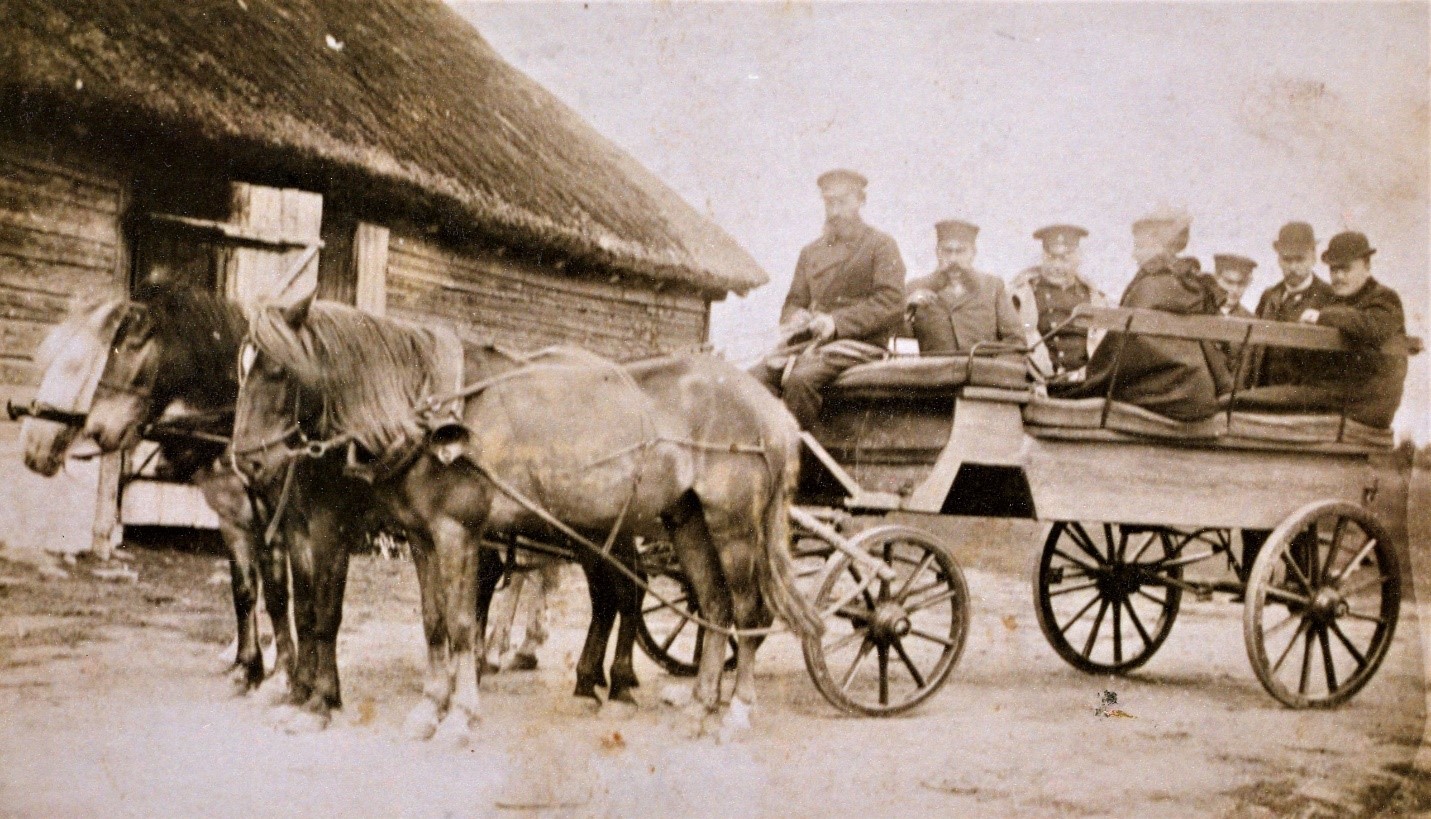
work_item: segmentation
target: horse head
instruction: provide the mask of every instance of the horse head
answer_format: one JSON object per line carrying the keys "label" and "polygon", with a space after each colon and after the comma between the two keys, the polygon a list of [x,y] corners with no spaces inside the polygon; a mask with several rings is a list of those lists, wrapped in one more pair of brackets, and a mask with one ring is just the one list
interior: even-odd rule
{"label": "horse head", "polygon": [[305,389],[272,355],[267,353],[250,337],[242,345],[239,356],[239,388],[235,406],[235,419],[231,452],[235,469],[249,480],[260,483],[269,483],[296,457],[301,457],[303,441],[321,439],[321,398],[311,390]]}
{"label": "horse head", "polygon": [[236,307],[205,291],[171,285],[150,285],[138,292],[135,300],[126,305],[94,394],[84,431],[106,453],[135,446],[144,427],[158,418],[176,401],[199,410],[223,408],[232,403],[238,387],[233,367],[242,321]]}
{"label": "horse head", "polygon": [[[36,358],[45,368],[35,402],[63,412],[83,415],[88,412],[110,352],[111,344],[122,316],[124,301],[115,299],[76,310],[67,320],[54,328],[40,346]],[[57,473],[71,444],[81,430],[81,425],[28,417],[22,422],[21,433],[24,462],[29,469],[47,477]]]}

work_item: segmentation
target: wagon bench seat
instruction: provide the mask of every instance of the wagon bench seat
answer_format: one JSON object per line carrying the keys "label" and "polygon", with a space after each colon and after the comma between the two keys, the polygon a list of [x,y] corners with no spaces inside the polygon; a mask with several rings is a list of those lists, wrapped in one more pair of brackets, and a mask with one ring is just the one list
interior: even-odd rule
{"label": "wagon bench seat", "polygon": [[1283,414],[1246,412],[1220,413],[1209,418],[1188,422],[1171,419],[1132,404],[1100,398],[1060,399],[1039,396],[1024,407],[1024,426],[1031,435],[1065,437],[1069,431],[1086,430],[1090,432],[1109,431],[1145,437],[1193,441],[1214,441],[1239,446],[1305,444],[1341,444],[1372,449],[1390,448],[1394,443],[1391,430],[1370,427],[1349,419],[1344,422],[1337,414]]}
{"label": "wagon bench seat", "polygon": [[933,355],[929,356],[898,356],[853,367],[843,372],[826,390],[828,395],[850,398],[907,398],[946,395],[965,385],[1020,390],[1029,388],[1025,365],[1021,357],[1017,359],[959,355]]}

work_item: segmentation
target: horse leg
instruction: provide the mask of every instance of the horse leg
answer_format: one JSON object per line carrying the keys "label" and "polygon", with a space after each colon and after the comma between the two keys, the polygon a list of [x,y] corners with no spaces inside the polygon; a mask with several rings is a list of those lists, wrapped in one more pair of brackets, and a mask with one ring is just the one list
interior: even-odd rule
{"label": "horse leg", "polygon": [[452,681],[447,672],[447,637],[442,608],[440,579],[431,541],[425,533],[410,532],[408,540],[418,580],[424,632],[427,646],[427,667],[422,699],[409,713],[404,723],[404,735],[410,739],[420,741],[428,739],[433,735],[451,697]]}
{"label": "horse leg", "polygon": [[341,708],[341,691],[336,659],[336,641],[341,623],[348,562],[347,528],[344,517],[352,512],[343,504],[318,503],[309,508],[307,523],[312,568],[311,605],[312,687],[302,707],[303,713],[289,725],[289,731],[300,732],[323,729],[329,724],[332,709]]}
{"label": "horse leg", "polygon": [[[708,511],[707,522],[729,591],[734,621],[738,629],[755,629],[768,625],[770,621],[761,600],[756,561],[762,558],[756,534],[746,522],[733,515],[729,516]],[[736,642],[736,679],[730,706],[722,721],[721,736],[723,740],[739,738],[750,731],[750,718],[755,706],[754,656],[760,639],[753,636],[738,636]]]}
{"label": "horse leg", "polygon": [[438,726],[435,736],[447,744],[458,746],[465,745],[470,741],[472,730],[480,719],[480,695],[478,689],[480,670],[478,650],[485,644],[485,635],[477,637],[476,606],[480,532],[474,532],[454,517],[442,515],[430,524],[443,601],[443,618],[446,624],[448,643],[447,676],[454,684],[446,715]]}
{"label": "horse leg", "polygon": [[610,635],[617,611],[612,591],[612,580],[608,568],[596,557],[587,557],[583,562],[591,605],[591,616],[583,649],[576,667],[577,679],[573,696],[589,698],[600,703],[596,688],[608,686],[603,666]]}
{"label": "horse leg", "polygon": [[313,689],[316,670],[316,656],[313,638],[315,631],[315,566],[314,550],[310,535],[296,526],[283,526],[284,538],[289,547],[290,569],[292,580],[292,611],[296,648],[289,689],[289,704],[300,705],[307,701]]}
{"label": "horse leg", "polygon": [[[702,617],[719,626],[727,626],[730,621],[730,598],[714,548],[697,500],[688,494],[677,509],[665,518],[680,565],[700,603]],[[698,736],[706,732],[708,717],[716,713],[720,702],[720,691],[727,636],[716,629],[707,628],[704,632],[692,706],[697,723],[694,733]]]}
{"label": "horse leg", "polygon": [[500,669],[500,661],[510,647],[511,629],[516,616],[525,583],[525,573],[520,571],[512,571],[509,576],[507,586],[493,597],[491,605],[494,609],[491,619],[492,624],[490,634],[487,639],[487,645],[491,647],[492,655],[489,662],[485,658],[486,666],[495,672]]}
{"label": "horse leg", "polygon": [[259,588],[254,544],[249,533],[228,522],[220,522],[220,532],[228,548],[232,592],[237,625],[237,652],[234,669],[229,679],[235,694],[242,695],[259,686],[264,678],[263,658],[258,640],[257,600]]}
{"label": "horse leg", "polygon": [[[640,587],[623,574],[611,569],[613,588],[620,617],[620,625],[611,670],[611,683],[609,700],[636,705],[631,690],[640,686],[633,664],[633,652],[638,625],[641,617],[641,605],[643,597]],[[636,554],[633,541],[623,539],[624,548],[618,551],[617,557],[629,566],[636,566]]]}
{"label": "horse leg", "polygon": [[293,630],[290,620],[289,580],[287,551],[281,539],[277,539],[272,545],[258,544],[259,564],[264,602],[267,609],[273,630],[275,645],[275,659],[272,675],[264,685],[265,689],[275,691],[274,696],[286,696],[294,670],[295,652]]}

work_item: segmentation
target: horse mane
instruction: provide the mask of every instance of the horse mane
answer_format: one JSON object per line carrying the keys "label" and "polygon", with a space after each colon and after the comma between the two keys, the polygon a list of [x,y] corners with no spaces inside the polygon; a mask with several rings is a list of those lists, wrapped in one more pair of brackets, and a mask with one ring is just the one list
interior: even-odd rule
{"label": "horse mane", "polygon": [[83,298],[75,303],[64,320],[55,326],[48,332],[36,351],[34,360],[41,370],[47,369],[54,361],[69,340],[83,334],[93,339],[96,345],[103,347],[106,351],[111,340],[113,330],[121,315],[120,310],[127,302],[118,296],[103,299]]}
{"label": "horse mane", "polygon": [[[235,362],[238,348],[247,330],[247,320],[238,304],[209,290],[166,282],[151,282],[138,287],[133,300],[147,306],[151,330],[168,349],[184,349],[192,368],[183,381],[210,386],[236,381]],[[229,391],[205,390],[215,394]]]}
{"label": "horse mane", "polygon": [[301,387],[318,393],[325,400],[325,435],[347,434],[379,460],[407,447],[423,434],[415,409],[420,401],[433,393],[438,371],[438,339],[433,331],[393,319],[374,316],[343,304],[321,301],[312,304],[302,325],[294,329],[276,307],[256,311],[249,334],[258,351],[278,364]]}

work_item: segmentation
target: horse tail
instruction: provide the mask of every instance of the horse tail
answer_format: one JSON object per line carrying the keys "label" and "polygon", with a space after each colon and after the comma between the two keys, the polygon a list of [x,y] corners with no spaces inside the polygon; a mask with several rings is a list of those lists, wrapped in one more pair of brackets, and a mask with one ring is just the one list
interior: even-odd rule
{"label": "horse tail", "polygon": [[796,587],[794,562],[790,548],[791,533],[789,506],[795,494],[799,468],[799,438],[792,436],[783,441],[782,452],[766,454],[772,473],[772,484],[763,518],[766,560],[759,561],[758,579],[762,595],[780,618],[799,636],[817,636],[823,633],[824,624],[810,599]]}

